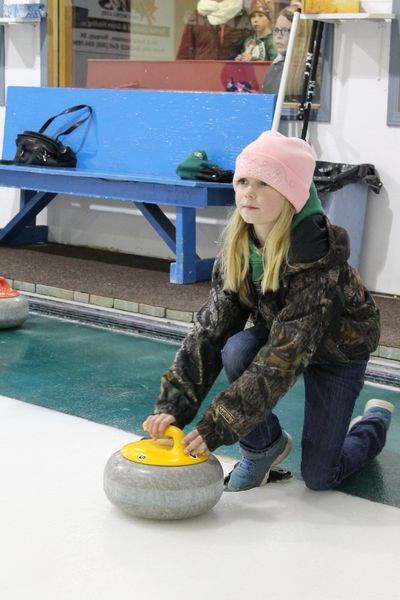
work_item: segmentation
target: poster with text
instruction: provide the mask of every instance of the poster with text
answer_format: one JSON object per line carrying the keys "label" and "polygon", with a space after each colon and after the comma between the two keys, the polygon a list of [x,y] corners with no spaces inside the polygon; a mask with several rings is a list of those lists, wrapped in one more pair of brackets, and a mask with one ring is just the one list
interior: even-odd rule
{"label": "poster with text", "polygon": [[139,58],[149,60],[174,59],[174,0],[114,0],[79,0],[73,7],[73,51],[79,52],[125,58]]}

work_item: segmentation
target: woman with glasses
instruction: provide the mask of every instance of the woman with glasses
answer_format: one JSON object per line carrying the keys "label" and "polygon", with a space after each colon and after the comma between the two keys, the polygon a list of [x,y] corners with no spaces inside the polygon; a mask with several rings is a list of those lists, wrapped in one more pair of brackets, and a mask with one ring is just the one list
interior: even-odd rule
{"label": "woman with glasses", "polygon": [[[278,93],[291,30],[294,12],[297,7],[298,3],[292,2],[291,5],[285,8],[279,13],[272,31],[274,44],[278,54],[276,58],[270,66],[264,79],[261,91],[265,93],[276,94]],[[305,63],[311,26],[309,21],[300,20],[298,25],[294,51],[292,57],[286,89],[286,101],[298,101],[301,95],[303,80]]]}
{"label": "woman with glasses", "polygon": [[290,32],[294,14],[293,9],[288,7],[281,11],[272,30],[274,43],[277,53],[277,55],[273,62],[270,66],[264,79],[262,88],[262,92],[267,93],[274,94],[278,93],[286,54],[288,45]]}

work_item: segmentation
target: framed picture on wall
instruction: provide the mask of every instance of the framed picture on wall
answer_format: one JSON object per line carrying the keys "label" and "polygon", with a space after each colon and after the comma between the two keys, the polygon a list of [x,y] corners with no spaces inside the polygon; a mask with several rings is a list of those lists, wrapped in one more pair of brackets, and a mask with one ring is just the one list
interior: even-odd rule
{"label": "framed picture on wall", "polygon": [[396,18],[392,21],[391,28],[390,52],[389,73],[388,104],[387,121],[387,125],[400,126],[400,0],[393,0],[393,12]]}

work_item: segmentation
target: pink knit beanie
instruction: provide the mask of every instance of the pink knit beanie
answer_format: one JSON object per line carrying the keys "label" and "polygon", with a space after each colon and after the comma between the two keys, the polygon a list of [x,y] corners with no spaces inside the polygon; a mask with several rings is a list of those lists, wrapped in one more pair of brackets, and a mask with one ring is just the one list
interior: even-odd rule
{"label": "pink knit beanie", "polygon": [[315,167],[315,158],[312,150],[308,143],[301,139],[292,137],[287,137],[275,131],[268,131],[263,133],[254,141],[244,148],[237,158],[233,182],[235,192],[239,179],[246,177],[254,177],[266,183],[281,193],[294,207],[297,214],[303,208],[308,198]]}

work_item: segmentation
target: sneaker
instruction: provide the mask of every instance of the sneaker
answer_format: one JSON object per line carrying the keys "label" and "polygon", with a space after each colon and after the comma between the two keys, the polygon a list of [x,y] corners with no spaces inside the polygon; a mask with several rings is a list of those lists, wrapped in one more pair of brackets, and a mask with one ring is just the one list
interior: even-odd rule
{"label": "sneaker", "polygon": [[395,406],[390,402],[384,400],[378,399],[371,399],[365,404],[364,412],[362,416],[358,416],[352,419],[349,426],[349,430],[357,423],[364,419],[365,417],[376,416],[380,417],[384,421],[387,431],[390,425],[392,414],[395,410]]}
{"label": "sneaker", "polygon": [[268,449],[266,453],[261,455],[261,458],[251,458],[243,457],[234,467],[232,471],[227,477],[225,481],[225,491],[242,491],[261,486],[267,483],[271,468],[283,461],[290,452],[293,444],[291,436],[283,430],[281,436]]}

